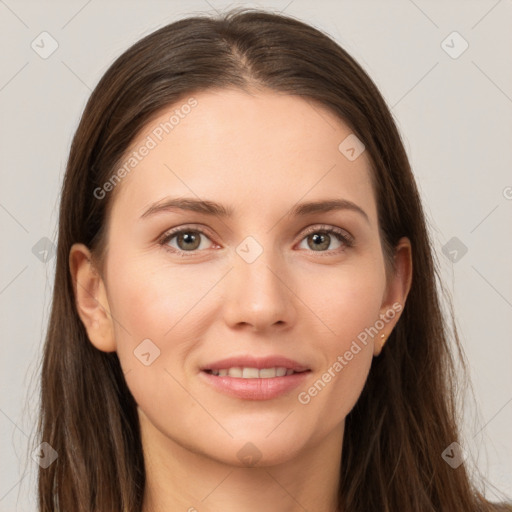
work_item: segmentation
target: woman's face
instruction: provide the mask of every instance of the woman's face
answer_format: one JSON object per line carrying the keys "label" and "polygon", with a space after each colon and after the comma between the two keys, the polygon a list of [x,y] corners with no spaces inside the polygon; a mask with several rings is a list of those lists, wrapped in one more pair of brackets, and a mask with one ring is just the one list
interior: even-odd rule
{"label": "woman's face", "polygon": [[[99,349],[117,351],[129,387],[137,403],[144,433],[237,466],[260,458],[260,464],[284,461],[343,431],[344,420],[361,394],[374,355],[380,348],[380,333],[390,334],[409,288],[396,275],[387,283],[367,154],[350,138],[351,130],[324,107],[295,96],[264,92],[252,95],[236,90],[220,90],[198,93],[163,112],[139,134],[126,158],[125,174],[121,171],[109,223],[108,246],[102,276],[112,320],[112,336],[99,337],[88,327],[89,337]],[[277,376],[271,368],[294,366],[309,370],[299,374]],[[258,366],[268,370],[232,370],[226,376],[210,374],[208,370]],[[338,200],[342,207],[330,209],[303,206]],[[186,198],[193,209],[170,206],[170,201]],[[213,203],[230,214],[211,213]],[[244,361],[217,362],[230,358],[249,358]],[[282,357],[295,363],[264,359]],[[183,228],[182,235],[169,232]]]}

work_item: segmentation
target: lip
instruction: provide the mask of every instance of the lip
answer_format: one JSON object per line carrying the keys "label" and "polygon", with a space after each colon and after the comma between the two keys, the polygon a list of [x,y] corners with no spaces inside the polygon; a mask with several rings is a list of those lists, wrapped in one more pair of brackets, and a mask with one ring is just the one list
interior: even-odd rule
{"label": "lip", "polygon": [[290,391],[302,383],[312,371],[305,371],[301,373],[295,373],[291,375],[281,377],[265,378],[256,378],[248,379],[224,376],[217,376],[210,374],[203,370],[200,373],[200,378],[203,378],[209,385],[213,386],[216,390],[231,396],[247,400],[270,400]]}
{"label": "lip", "polygon": [[[286,393],[300,385],[311,372],[310,368],[292,359],[278,355],[271,355],[263,357],[256,357],[248,355],[242,355],[223,359],[201,366],[200,376],[208,384],[221,393],[246,400],[270,400]],[[256,369],[279,367],[290,369],[300,373],[279,377],[246,379],[242,378],[225,376],[216,376],[206,371],[232,368],[233,367],[258,368]]]}
{"label": "lip", "polygon": [[[241,367],[262,369],[263,368],[284,367],[298,372],[302,372],[311,369],[306,366],[301,364],[296,361],[283,356],[273,355],[258,358],[253,356],[244,355],[242,356],[235,356],[207,364],[199,368],[202,370],[215,370],[226,369],[234,367]],[[258,381],[262,379],[254,379]]]}

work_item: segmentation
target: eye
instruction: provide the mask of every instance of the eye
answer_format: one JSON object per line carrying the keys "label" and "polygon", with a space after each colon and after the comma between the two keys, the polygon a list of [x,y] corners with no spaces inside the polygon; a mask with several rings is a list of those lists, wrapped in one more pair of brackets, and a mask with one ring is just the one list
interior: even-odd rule
{"label": "eye", "polygon": [[[309,249],[314,252],[319,252],[336,253],[353,246],[354,240],[352,236],[342,229],[331,226],[314,226],[308,229],[302,239],[302,241],[306,241]],[[203,238],[211,241],[210,237],[201,229],[185,226],[170,231],[165,234],[159,243],[172,252],[179,254],[183,256],[187,253],[193,254],[208,248],[203,246]],[[330,250],[328,250],[333,241],[337,242],[338,246]]]}
{"label": "eye", "polygon": [[[167,233],[161,241],[161,245],[167,246],[174,252],[180,253],[191,252],[204,249],[204,247],[200,248],[202,244],[202,239],[203,237],[210,240],[204,231],[187,227],[180,228]],[[175,239],[176,246],[170,243]]]}
{"label": "eye", "polygon": [[[338,252],[343,250],[348,247],[352,247],[354,242],[353,237],[343,230],[342,229],[330,226],[314,226],[308,229],[303,240],[307,242],[308,248],[315,252]],[[329,248],[333,240],[333,236],[339,245],[330,251],[323,250]]]}

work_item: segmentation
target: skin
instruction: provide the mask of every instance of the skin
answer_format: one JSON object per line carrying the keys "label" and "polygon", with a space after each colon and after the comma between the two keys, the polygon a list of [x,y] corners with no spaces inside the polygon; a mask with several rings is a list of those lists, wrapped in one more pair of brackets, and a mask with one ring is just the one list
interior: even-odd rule
{"label": "skin", "polygon": [[[398,320],[398,314],[352,358],[308,404],[299,403],[297,395],[312,386],[360,334],[396,303],[403,306],[410,288],[412,270],[410,241],[402,238],[395,251],[396,273],[386,276],[367,153],[350,162],[337,148],[352,130],[324,107],[298,97],[262,90],[250,94],[237,90],[218,90],[194,94],[198,104],[117,186],[109,222],[108,249],[102,270],[94,267],[88,247],[76,243],[70,251],[70,268],[76,283],[77,308],[92,344],[100,350],[118,354],[129,387],[138,405],[147,475],[143,512],[176,510],[191,511],[335,511],[345,418],[360,396],[373,359],[382,350],[381,332],[388,336]],[[237,354],[284,355],[307,365],[311,370],[303,386],[272,400],[243,400],[220,393],[199,378],[200,365]],[[175,209],[140,218],[151,205],[169,196],[213,200],[235,210],[232,219]],[[286,215],[296,203],[334,198],[351,200],[366,212],[368,219],[349,209],[292,217]],[[206,230],[198,249],[180,256],[170,250],[190,247],[174,237],[166,246],[157,243],[160,236],[178,225]],[[350,248],[331,234],[320,250],[311,249],[313,234],[304,235],[305,227],[337,226],[355,238]],[[160,355],[148,367],[133,355],[135,348],[148,337],[160,349]],[[246,236],[252,236],[264,251],[250,264],[235,251]],[[130,150],[138,148],[158,123],[167,120],[177,105],[173,105],[141,131]],[[261,458],[250,468],[236,454],[249,441]]]}

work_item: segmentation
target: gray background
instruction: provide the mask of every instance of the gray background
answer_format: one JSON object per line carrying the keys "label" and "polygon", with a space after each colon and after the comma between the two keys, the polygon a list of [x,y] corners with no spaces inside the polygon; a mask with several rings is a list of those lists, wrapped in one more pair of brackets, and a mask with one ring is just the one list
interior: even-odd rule
{"label": "gray background", "polygon": [[[303,19],[330,34],[366,69],[386,98],[398,123],[424,200],[434,244],[441,265],[444,282],[453,295],[458,327],[469,364],[476,402],[461,394],[461,404],[464,408],[463,439],[466,454],[498,489],[512,497],[512,272],[511,268],[512,166],[512,0],[450,1],[405,0],[387,1],[274,1],[264,2],[239,2],[235,5],[270,8]],[[165,24],[197,12],[214,12],[236,4],[218,0],[176,1],[42,1],[0,0],[0,44],[3,52],[0,73],[0,135],[1,157],[0,220],[1,229],[0,312],[1,316],[0,421],[0,511],[34,511],[36,463],[31,459],[30,437],[34,430],[39,392],[37,379],[43,336],[49,312],[55,260],[50,249],[56,238],[58,196],[72,135],[91,90],[114,59],[138,39]],[[45,59],[31,47],[32,42],[42,52],[51,49],[51,39],[39,35],[46,30],[58,44],[56,51]],[[465,42],[450,34],[456,30],[470,46],[459,56]],[[497,491],[490,488],[486,494],[493,499]]]}

